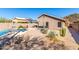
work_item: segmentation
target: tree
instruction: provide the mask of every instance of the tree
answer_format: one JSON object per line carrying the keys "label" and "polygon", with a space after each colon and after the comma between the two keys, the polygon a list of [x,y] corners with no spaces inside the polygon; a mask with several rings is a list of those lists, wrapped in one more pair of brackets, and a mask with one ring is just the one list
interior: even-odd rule
{"label": "tree", "polygon": [[12,20],[4,18],[5,17],[0,17],[0,23],[8,23],[12,22]]}

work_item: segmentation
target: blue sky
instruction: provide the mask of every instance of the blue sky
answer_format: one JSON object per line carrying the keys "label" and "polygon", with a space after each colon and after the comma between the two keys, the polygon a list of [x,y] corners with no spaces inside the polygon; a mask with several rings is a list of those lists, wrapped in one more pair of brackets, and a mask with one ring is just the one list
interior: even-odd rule
{"label": "blue sky", "polygon": [[52,15],[50,16],[55,16],[61,18],[67,15],[75,13],[79,13],[79,8],[0,8],[0,17],[11,18],[9,19],[16,17],[29,18],[31,18],[35,20],[37,19],[37,17],[44,13],[45,14]]}

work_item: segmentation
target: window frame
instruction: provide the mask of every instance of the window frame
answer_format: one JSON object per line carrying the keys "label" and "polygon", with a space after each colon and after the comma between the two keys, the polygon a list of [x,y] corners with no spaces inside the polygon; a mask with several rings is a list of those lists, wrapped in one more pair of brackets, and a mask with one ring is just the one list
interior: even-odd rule
{"label": "window frame", "polygon": [[58,22],[58,26],[57,24],[58,27],[62,27],[62,22]]}

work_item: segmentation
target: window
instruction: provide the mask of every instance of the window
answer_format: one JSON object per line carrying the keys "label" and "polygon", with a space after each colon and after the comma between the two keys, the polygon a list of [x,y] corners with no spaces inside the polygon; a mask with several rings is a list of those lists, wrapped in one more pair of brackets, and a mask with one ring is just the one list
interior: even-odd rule
{"label": "window", "polygon": [[62,23],[60,22],[58,22],[58,27],[61,27],[62,25]]}
{"label": "window", "polygon": [[50,23],[46,22],[46,28],[48,28],[49,24]]}

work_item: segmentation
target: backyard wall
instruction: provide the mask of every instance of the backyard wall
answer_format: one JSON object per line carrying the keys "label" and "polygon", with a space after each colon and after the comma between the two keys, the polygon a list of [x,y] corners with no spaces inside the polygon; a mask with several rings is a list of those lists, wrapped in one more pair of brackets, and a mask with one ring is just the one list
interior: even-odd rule
{"label": "backyard wall", "polygon": [[12,27],[15,26],[17,29],[20,25],[26,27],[27,27],[27,24],[23,23],[25,24],[17,23],[19,24],[14,24],[14,25],[12,23],[0,23],[0,31],[6,29],[12,29]]}
{"label": "backyard wall", "polygon": [[0,23],[0,30],[9,29],[13,28],[12,27],[11,23]]}

